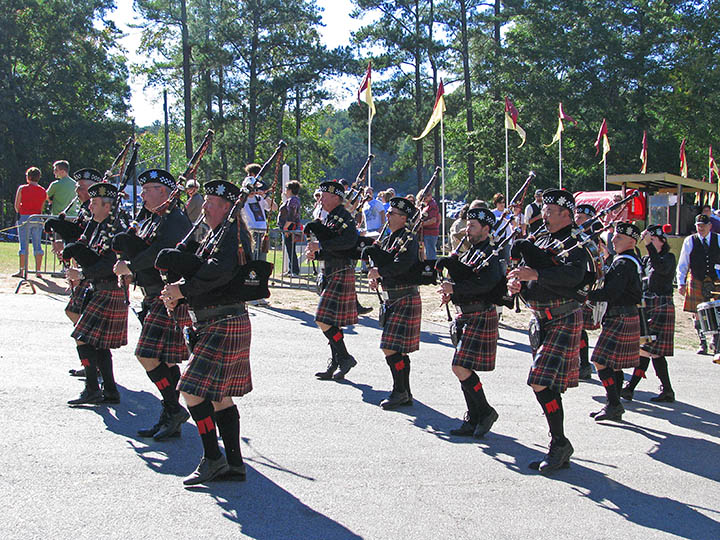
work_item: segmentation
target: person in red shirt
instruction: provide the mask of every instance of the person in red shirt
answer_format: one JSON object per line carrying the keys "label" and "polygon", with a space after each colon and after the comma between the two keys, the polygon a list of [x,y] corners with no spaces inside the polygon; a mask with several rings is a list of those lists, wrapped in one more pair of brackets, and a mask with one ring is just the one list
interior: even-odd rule
{"label": "person in red shirt", "polygon": [[425,260],[434,260],[437,258],[436,251],[436,245],[438,238],[441,221],[440,212],[437,204],[430,193],[422,201],[425,206],[425,213],[426,217],[423,218],[422,230],[423,234],[423,242],[425,249]]}
{"label": "person in red shirt", "polygon": [[[26,172],[26,184],[18,186],[14,205],[19,217],[17,223],[20,246],[19,255],[19,261],[20,271],[12,277],[23,277],[28,249],[27,239],[23,225],[31,215],[41,214],[47,197],[45,189],[38,184],[42,173],[38,167],[30,167]],[[33,227],[30,234],[36,263],[36,275],[40,274],[43,256],[43,252],[41,244],[42,227]]]}

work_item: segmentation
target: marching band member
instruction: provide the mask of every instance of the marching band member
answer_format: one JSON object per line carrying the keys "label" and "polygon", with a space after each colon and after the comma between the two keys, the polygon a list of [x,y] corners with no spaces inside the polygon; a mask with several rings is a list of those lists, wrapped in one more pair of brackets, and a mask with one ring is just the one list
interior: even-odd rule
{"label": "marching band member", "polygon": [[551,439],[548,453],[540,463],[530,463],[532,468],[537,467],[541,473],[548,473],[568,465],[574,450],[564,431],[564,416],[561,395],[567,388],[578,385],[578,361],[582,320],[582,312],[577,297],[577,291],[584,278],[588,258],[582,249],[573,249],[564,257],[556,259],[554,249],[557,243],[567,239],[572,231],[575,203],[573,195],[565,190],[549,189],[543,193],[543,220],[548,233],[536,239],[533,244],[526,240],[517,241],[512,251],[521,250],[524,245],[538,249],[543,257],[524,257],[524,264],[508,273],[508,291],[512,294],[520,293],[533,313],[535,330],[531,335],[531,345],[533,352],[533,363],[527,382],[532,388],[544,412],[550,429]]}
{"label": "marching band member", "polygon": [[592,359],[607,395],[607,403],[601,410],[590,414],[596,421],[609,420],[620,421],[625,410],[619,399],[623,378],[622,369],[638,366],[639,361],[640,323],[637,306],[642,301],[642,289],[640,277],[641,264],[635,254],[636,244],[640,237],[640,230],[633,223],[620,222],[615,225],[615,232],[612,241],[616,254],[605,277],[603,288],[589,293],[588,299],[592,301],[608,301],[608,307],[602,322],[602,331],[593,352]]}
{"label": "marching band member", "polygon": [[[166,285],[161,294],[167,309],[174,309],[182,298],[186,299],[193,324],[189,364],[180,379],[178,389],[183,395],[202,441],[204,454],[195,472],[182,481],[187,486],[205,483],[223,475],[229,474],[242,481],[246,479],[246,469],[240,449],[239,412],[233,401],[234,396],[243,396],[252,390],[250,359],[251,326],[245,303],[239,299],[240,290],[229,286],[238,269],[240,248],[249,257],[252,252],[249,232],[238,211],[236,220],[225,229],[230,219],[229,213],[240,196],[240,189],[231,183],[219,179],[204,183],[206,197],[203,207],[204,220],[210,228],[206,241],[214,238],[219,244],[202,263],[191,279]],[[226,456],[220,451],[217,438],[216,424],[224,444]]]}
{"label": "marching band member", "polygon": [[[173,247],[184,238],[191,226],[190,220],[182,209],[176,204],[166,216],[163,206],[176,186],[175,178],[168,172],[160,169],[152,169],[142,173],[137,179],[142,188],[141,197],[149,216],[142,224],[136,236],[146,241],[141,251],[115,264],[114,271],[118,277],[131,276],[143,292],[142,311],[143,316],[141,333],[135,351],[136,357],[162,396],[162,410],[159,421],[152,427],[139,430],[138,435],[161,441],[180,434],[180,427],[191,416],[179,403],[179,395],[176,389],[180,378],[180,369],[178,364],[188,359],[188,351],[184,341],[182,331],[183,327],[191,325],[186,304],[179,305],[174,311],[174,321],[169,315],[160,296],[164,282],[154,265],[159,251],[164,248]],[[148,238],[155,231],[154,238]]]}
{"label": "marching band member", "polygon": [[[112,269],[117,257],[110,248],[108,236],[114,203],[117,199],[117,188],[111,184],[100,182],[92,185],[88,190],[90,198],[89,206],[95,226],[88,225],[81,239],[87,239],[87,247],[77,243],[68,245],[63,252],[64,259],[75,258],[82,268],[69,268],[66,275],[69,282],[78,282],[88,278],[90,283],[85,293],[87,305],[83,308],[71,335],[76,340],[78,353],[85,370],[85,388],[78,398],[68,401],[70,405],[105,403],[119,403],[120,397],[114,380],[111,350],[127,344],[128,303],[125,291],[120,287]],[[97,376],[98,369],[103,377],[103,391],[99,388]],[[81,256],[76,251],[87,252],[87,256]]]}
{"label": "marching band member", "polygon": [[[470,275],[454,276],[450,273],[451,281],[443,281],[438,292],[442,295],[444,303],[452,300],[458,312],[454,322],[459,341],[452,362],[452,372],[458,378],[467,406],[467,411],[462,425],[450,431],[450,435],[481,437],[487,433],[498,418],[498,412],[488,403],[482,383],[475,371],[493,371],[495,367],[498,333],[498,315],[491,294],[503,278],[500,258],[491,255],[488,265]],[[459,257],[459,262],[463,264],[473,258],[477,258],[479,253],[488,254],[492,249],[489,236],[497,221],[492,211],[482,208],[472,208],[467,211],[466,237],[470,248]],[[444,265],[441,258],[439,266]]]}
{"label": "marching band member", "polygon": [[621,391],[621,398],[632,401],[635,388],[645,374],[651,359],[656,374],[662,383],[661,394],[650,399],[655,402],[673,402],[675,398],[668,371],[667,357],[674,354],[675,309],[673,302],[673,288],[672,283],[676,268],[676,257],[670,250],[666,235],[661,225],[651,225],[643,232],[642,237],[648,253],[643,259],[644,272],[646,277],[643,281],[643,294],[646,304],[645,310],[648,324],[649,334],[656,336],[656,340],[642,345],[640,352],[640,364],[635,369],[631,379]]}
{"label": "marching band member", "polygon": [[394,253],[393,246],[402,241],[406,233],[406,222],[417,213],[415,206],[406,199],[399,197],[392,198],[386,218],[391,234],[381,240],[380,248],[391,255],[387,260],[371,260],[373,266],[369,269],[368,277],[371,281],[370,287],[376,290],[381,279],[384,298],[385,320],[381,322],[383,329],[380,345],[392,375],[393,389],[390,395],[379,404],[384,409],[393,409],[399,406],[412,404],[412,396],[409,383],[410,365],[409,353],[419,350],[422,305],[418,287],[412,280],[412,276],[408,272],[413,265],[419,262],[419,242],[413,237],[401,252]]}
{"label": "marching band member", "polygon": [[335,231],[328,239],[309,241],[306,248],[306,257],[310,260],[320,260],[323,264],[318,280],[321,285],[321,294],[315,316],[316,323],[330,343],[331,355],[327,369],[314,375],[320,380],[342,380],[345,376],[358,362],[348,353],[341,327],[358,323],[354,270],[351,264],[351,260],[343,251],[355,249],[358,235],[354,218],[343,206],[344,188],[338,181],[328,181],[320,184],[321,197],[320,202],[322,209],[328,213],[323,222]]}

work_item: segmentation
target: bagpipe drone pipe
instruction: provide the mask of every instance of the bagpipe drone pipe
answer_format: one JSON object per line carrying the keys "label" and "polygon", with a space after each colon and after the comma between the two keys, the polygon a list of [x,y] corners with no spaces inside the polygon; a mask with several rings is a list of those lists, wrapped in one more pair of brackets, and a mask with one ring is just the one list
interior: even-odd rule
{"label": "bagpipe drone pipe", "polygon": [[[457,283],[478,278],[478,272],[489,263],[490,258],[498,255],[493,251],[478,259],[479,263],[473,266],[470,266],[461,261],[458,254],[454,253],[447,257],[442,257],[435,263],[436,273],[442,274],[446,270],[452,282]],[[496,305],[501,306],[512,307],[514,302],[512,297],[507,297],[507,280],[504,275],[488,294],[489,301]]]}

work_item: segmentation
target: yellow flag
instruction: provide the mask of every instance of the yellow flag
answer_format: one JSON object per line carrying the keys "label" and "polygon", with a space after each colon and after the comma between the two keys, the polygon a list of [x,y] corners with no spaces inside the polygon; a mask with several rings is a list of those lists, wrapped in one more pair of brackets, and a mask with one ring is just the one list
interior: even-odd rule
{"label": "yellow flag", "polygon": [[366,73],[361,82],[361,84],[357,94],[359,103],[363,101],[369,106],[370,120],[374,117],[376,111],[372,96],[371,83],[371,62],[369,62]]}
{"label": "yellow flag", "polygon": [[517,122],[519,114],[518,111],[512,102],[506,96],[505,101],[505,128],[507,129],[516,131],[521,138],[522,141],[518,148],[524,146],[526,139],[526,132]]}
{"label": "yellow flag", "polygon": [[439,84],[435,104],[430,118],[424,130],[421,135],[417,137],[413,137],[413,140],[419,140],[425,137],[441,120],[446,109],[444,101],[444,88],[442,79]]}

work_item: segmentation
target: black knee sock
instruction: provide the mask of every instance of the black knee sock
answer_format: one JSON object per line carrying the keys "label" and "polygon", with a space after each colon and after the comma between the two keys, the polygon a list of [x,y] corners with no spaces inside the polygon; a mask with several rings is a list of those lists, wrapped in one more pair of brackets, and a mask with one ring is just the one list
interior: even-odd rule
{"label": "black knee sock", "polygon": [[546,388],[538,392],[535,392],[535,397],[540,404],[546,417],[553,442],[563,445],[567,440],[564,434],[564,415],[561,394],[549,388]]}
{"label": "black knee sock", "polygon": [[406,365],[404,356],[400,353],[396,353],[386,357],[386,362],[390,368],[393,380],[393,391],[401,393],[406,391],[404,376],[404,372]]}
{"label": "black knee sock", "polygon": [[477,373],[474,372],[466,379],[460,382],[464,390],[466,389],[476,405],[476,409],[479,417],[484,417],[490,409],[490,407],[485,395],[482,384],[479,379]]}
{"label": "black knee sock", "polygon": [[665,356],[654,358],[652,360],[654,369],[656,374],[660,380],[664,391],[672,391],[672,386],[670,381],[668,369],[668,364]]}
{"label": "black knee sock", "polygon": [[410,374],[410,360],[409,355],[405,354],[403,355],[405,362],[405,367],[403,371],[403,378],[406,390],[409,395],[411,395],[411,391],[409,382]]}
{"label": "black knee sock", "polygon": [[91,392],[94,392],[99,390],[97,375],[97,354],[98,350],[94,347],[88,344],[84,344],[80,345],[77,345],[77,350],[81,363],[85,369],[85,389]]}
{"label": "black knee sock", "polygon": [[618,394],[622,388],[624,384],[624,372],[621,370],[615,370],[615,376],[614,378],[616,383]]}
{"label": "black knee sock", "polygon": [[461,381],[461,388],[466,402],[468,415],[468,422],[474,425],[478,423],[478,410],[470,390],[467,389],[465,385],[464,386]]}
{"label": "black knee sock", "polygon": [[160,364],[155,368],[147,372],[148,378],[155,384],[163,398],[165,405],[170,409],[177,408],[178,403],[177,392],[175,386],[176,385],[171,368],[165,362],[160,362]]}
{"label": "black knee sock", "polygon": [[616,406],[616,405],[620,404],[619,397],[619,391],[615,379],[615,371],[611,368],[607,367],[598,371],[598,375],[602,383],[605,388],[609,404]]}
{"label": "black knee sock", "polygon": [[632,376],[627,386],[632,392],[643,377],[645,378],[647,369],[650,362],[650,358],[641,356],[639,366],[635,368]]}
{"label": "black knee sock", "polygon": [[243,461],[240,446],[240,439],[239,416],[237,406],[234,405],[228,408],[220,410],[215,413],[218,429],[223,441],[227,459],[229,464],[237,466],[242,465]]}
{"label": "black knee sock", "polygon": [[97,353],[97,362],[98,368],[103,378],[103,386],[105,390],[112,392],[118,391],[115,383],[113,370],[112,355],[110,349],[99,349]]}
{"label": "black knee sock", "polygon": [[323,332],[329,341],[331,348],[336,352],[336,359],[347,358],[349,355],[344,342],[344,336],[342,330],[336,326],[332,326],[327,331]]}
{"label": "black knee sock", "polygon": [[587,332],[583,329],[581,333],[580,363],[581,368],[585,366],[589,365],[589,340]]}
{"label": "black knee sock", "polygon": [[181,370],[177,364],[169,365],[171,371],[173,387],[176,389],[176,395],[178,402],[180,397],[180,392],[177,388],[181,377]]}
{"label": "black knee sock", "polygon": [[204,456],[209,459],[213,460],[217,459],[222,455],[219,449],[217,434],[213,417],[214,412],[212,404],[210,400],[205,400],[199,404],[188,409],[197,426],[198,431],[201,438],[204,450]]}

